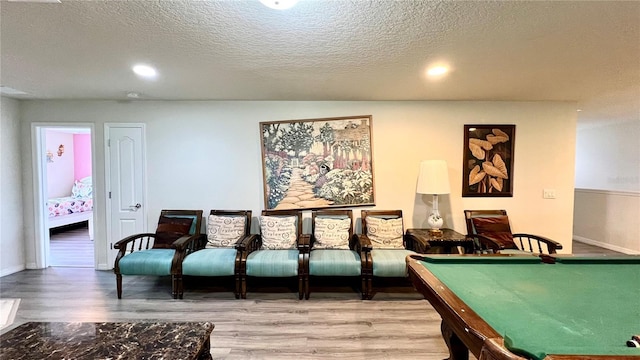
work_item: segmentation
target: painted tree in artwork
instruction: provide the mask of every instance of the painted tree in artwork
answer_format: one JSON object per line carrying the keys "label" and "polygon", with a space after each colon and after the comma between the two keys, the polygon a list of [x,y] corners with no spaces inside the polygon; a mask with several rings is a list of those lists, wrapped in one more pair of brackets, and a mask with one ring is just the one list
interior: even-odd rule
{"label": "painted tree in artwork", "polygon": [[288,152],[294,152],[296,159],[303,152],[308,152],[312,145],[314,140],[312,133],[313,133],[313,127],[312,123],[296,122],[298,123],[293,123],[282,131],[281,142],[283,149]]}
{"label": "painted tree in artwork", "polygon": [[334,132],[333,128],[328,124],[330,123],[325,123],[320,129],[320,134],[316,136],[315,140],[323,144],[323,157],[327,157],[330,153],[330,147],[334,140]]}
{"label": "painted tree in artwork", "polygon": [[263,137],[264,147],[267,152],[274,152],[278,150],[277,147],[280,137],[278,133],[279,128],[281,124],[271,124],[263,126]]}

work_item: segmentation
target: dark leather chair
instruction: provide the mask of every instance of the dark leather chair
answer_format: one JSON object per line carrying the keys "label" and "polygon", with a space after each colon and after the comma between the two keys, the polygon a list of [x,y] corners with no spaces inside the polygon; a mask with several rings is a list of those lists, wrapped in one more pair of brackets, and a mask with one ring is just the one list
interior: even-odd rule
{"label": "dark leather chair", "polygon": [[183,241],[192,241],[200,237],[202,216],[202,210],[162,210],[159,219],[158,225],[155,233],[146,233],[131,235],[117,242],[113,247],[119,250],[115,261],[114,268],[117,284],[117,295],[120,300],[122,296],[122,275],[141,275],[172,276],[172,298],[178,298],[178,290],[177,277],[184,253],[176,251],[176,242]]}
{"label": "dark leather chair", "polygon": [[562,245],[555,241],[542,236],[524,233],[512,233],[510,227],[509,221],[506,210],[464,210],[468,236],[473,238],[477,251],[482,252],[505,253],[542,253],[554,254],[558,250],[562,249]]}
{"label": "dark leather chair", "polygon": [[247,277],[281,278],[288,277],[297,277],[298,283],[298,293],[299,299],[303,299],[304,293],[304,285],[308,280],[308,274],[304,258],[308,258],[310,235],[302,235],[302,212],[295,210],[263,210],[261,214],[261,234],[245,241],[245,250],[242,256],[240,273],[241,283],[241,297],[246,299],[247,283]]}
{"label": "dark leather chair", "polygon": [[177,271],[178,298],[182,299],[184,291],[183,284],[183,275],[198,277],[216,277],[233,276],[235,280],[235,288],[234,293],[236,298],[240,298],[240,263],[246,241],[250,234],[252,214],[251,210],[211,210],[207,221],[207,234],[196,238],[188,238],[180,239],[176,244],[177,251],[182,253],[180,257],[184,259]]}
{"label": "dark leather chair", "polygon": [[325,209],[312,211],[312,231],[310,239],[310,251],[307,264],[309,275],[305,284],[305,298],[309,299],[310,289],[309,282],[315,277],[359,277],[361,284],[361,295],[364,300],[368,294],[366,280],[362,275],[363,269],[367,269],[368,247],[363,247],[354,235],[352,210],[334,210]]}
{"label": "dark leather chair", "polygon": [[356,235],[362,247],[370,249],[367,253],[366,272],[363,268],[363,276],[367,282],[366,291],[366,298],[371,299],[373,295],[373,277],[392,278],[397,277],[408,278],[406,262],[407,255],[415,254],[414,245],[410,237],[405,237],[402,210],[361,210],[362,234]]}

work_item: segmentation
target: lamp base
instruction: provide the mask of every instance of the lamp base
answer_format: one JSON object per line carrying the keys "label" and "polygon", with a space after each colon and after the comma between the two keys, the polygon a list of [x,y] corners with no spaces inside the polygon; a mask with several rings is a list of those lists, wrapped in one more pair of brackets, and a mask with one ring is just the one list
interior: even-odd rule
{"label": "lamp base", "polygon": [[443,233],[442,230],[438,229],[428,229],[428,232],[430,236],[437,237],[442,237]]}

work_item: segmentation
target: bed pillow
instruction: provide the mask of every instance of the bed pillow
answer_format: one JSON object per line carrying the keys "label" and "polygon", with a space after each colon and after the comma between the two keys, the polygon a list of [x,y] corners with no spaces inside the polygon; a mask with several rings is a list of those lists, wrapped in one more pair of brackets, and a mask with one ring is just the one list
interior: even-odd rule
{"label": "bed pillow", "polygon": [[476,217],[472,218],[472,222],[475,229],[476,233],[496,242],[501,248],[508,249],[518,249],[513,239],[513,236],[510,228],[509,221],[507,216],[496,216],[494,217]]}
{"label": "bed pillow", "polygon": [[313,245],[313,249],[349,249],[349,231],[351,227],[351,218],[340,219],[316,217],[315,221],[314,234],[315,241]]}
{"label": "bed pillow", "polygon": [[171,244],[184,235],[188,235],[194,219],[187,218],[169,217],[162,216],[159,221],[154,242],[153,248],[171,248]]}
{"label": "bed pillow", "polygon": [[82,183],[84,182],[75,181],[73,186],[72,189],[72,197],[77,198],[88,198],[92,197],[92,187],[91,183]]}
{"label": "bed pillow", "polygon": [[234,247],[237,241],[245,235],[245,216],[223,216],[209,215],[207,229],[207,241],[206,248],[230,248]]}
{"label": "bed pillow", "polygon": [[280,217],[276,216],[261,216],[260,221],[262,244],[262,249],[274,250],[289,249],[297,249],[297,223],[297,217],[293,216]]}
{"label": "bed pillow", "polygon": [[387,219],[371,216],[366,217],[367,235],[371,241],[372,247],[378,249],[404,249],[403,236],[403,218]]}

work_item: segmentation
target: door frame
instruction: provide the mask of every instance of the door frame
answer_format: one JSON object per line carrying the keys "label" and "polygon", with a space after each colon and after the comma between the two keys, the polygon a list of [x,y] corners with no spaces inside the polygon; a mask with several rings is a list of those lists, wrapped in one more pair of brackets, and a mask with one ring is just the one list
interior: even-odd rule
{"label": "door frame", "polygon": [[[48,216],[46,209],[46,196],[45,186],[47,186],[47,175],[45,157],[46,136],[45,131],[51,128],[89,128],[91,133],[92,169],[92,175],[94,190],[95,188],[95,166],[96,162],[95,143],[95,127],[93,123],[71,123],[67,122],[61,123],[56,122],[54,123],[32,123],[31,128],[32,150],[33,186],[34,223],[35,225],[34,231],[35,247],[35,268],[46,268],[50,266],[50,238],[48,228],[46,223]],[[94,239],[94,268],[97,268],[97,243]],[[94,203],[93,222],[96,223],[95,218],[95,209],[97,204],[95,190],[93,194]]]}
{"label": "door frame", "polygon": [[143,229],[147,229],[147,197],[147,183],[146,170],[147,166],[146,147],[146,125],[143,123],[104,123],[104,130],[105,186],[106,220],[106,231],[107,237],[106,241],[107,257],[107,264],[113,265],[115,261],[115,257],[113,244],[122,239],[113,239],[112,228],[113,223],[112,214],[112,202],[110,197],[111,185],[110,150],[109,137],[111,128],[141,128],[142,163],[142,167],[141,171],[143,192],[142,193],[144,206],[142,208],[142,225]]}

